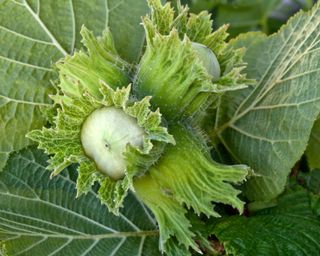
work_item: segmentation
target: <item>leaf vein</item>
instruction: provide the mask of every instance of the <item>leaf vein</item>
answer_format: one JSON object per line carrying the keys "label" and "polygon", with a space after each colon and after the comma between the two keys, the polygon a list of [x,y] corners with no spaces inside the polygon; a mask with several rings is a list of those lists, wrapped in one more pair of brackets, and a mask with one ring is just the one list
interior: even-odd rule
{"label": "leaf vein", "polygon": [[39,245],[46,240],[47,240],[47,237],[42,237],[44,238],[40,240],[35,243],[34,243],[28,247],[23,250],[18,252],[15,254],[13,255],[16,256],[20,255],[29,251],[35,247]]}
{"label": "leaf vein", "polygon": [[278,140],[270,139],[266,137],[258,136],[254,135],[239,128],[234,125],[230,125],[230,129],[231,128],[244,135],[251,138],[259,140],[265,141],[271,144],[278,143],[287,143],[289,144],[293,141],[298,141],[300,140],[286,139],[288,140],[282,139],[284,140]]}
{"label": "leaf vein", "polygon": [[33,38],[17,32],[8,28],[4,27],[5,26],[0,25],[0,29],[4,30],[4,31],[8,32],[17,36],[25,39],[31,41],[42,44],[50,45],[54,46],[55,45],[51,42],[45,41],[38,39]]}
{"label": "leaf vein", "polygon": [[48,256],[52,256],[56,254],[57,253],[70,244],[73,240],[74,239],[68,238],[67,241],[58,248],[49,254]]}
{"label": "leaf vein", "polygon": [[52,69],[45,67],[43,67],[35,65],[28,63],[23,62],[16,60],[8,58],[4,56],[0,56],[0,59],[2,59],[6,61],[21,65],[31,68],[38,69],[51,72],[53,71]]}
{"label": "leaf vein", "polygon": [[[281,53],[286,46],[289,41],[292,40],[292,37],[296,28],[301,22],[296,22],[295,26],[291,30],[290,34],[285,41],[282,46],[268,66],[265,71],[256,87],[238,107],[230,121],[223,125],[220,129],[218,127],[219,133],[221,130],[226,128],[245,115],[252,110],[252,109],[264,96],[267,93],[274,87],[274,84],[270,86],[270,82],[276,75],[276,73],[278,77],[279,72],[283,72],[283,68],[279,68],[269,76],[268,80],[264,82],[264,78],[265,78],[276,61],[280,56]],[[301,48],[296,46],[296,43],[307,26],[314,17],[317,12],[318,11],[314,11],[310,16],[308,22],[306,22],[301,30],[300,30],[298,35],[295,35],[296,39],[294,43],[292,43],[290,47],[287,51],[285,56],[283,56],[282,60],[286,59],[288,54],[291,54],[291,50],[294,46],[298,49],[294,52],[296,53]],[[257,89],[261,89],[256,98],[250,105],[246,110],[239,114],[239,112],[244,105]],[[300,46],[310,37],[306,36],[304,40],[301,42]],[[313,33],[317,26],[315,25],[313,30],[309,32],[309,35]],[[293,56],[286,62],[289,64],[293,57],[294,59],[294,53]],[[260,88],[263,81],[265,85]]]}
{"label": "leaf vein", "polygon": [[[34,161],[30,161],[32,160],[26,158],[22,156],[19,156],[19,158],[23,159],[25,161],[30,162],[37,166],[41,167],[42,169],[46,170],[46,168],[38,163]],[[130,225],[134,224],[125,217],[121,214],[118,216],[121,218]],[[64,176],[60,175],[59,176],[59,177],[73,184],[76,186],[75,182],[71,180],[65,178]],[[94,195],[92,196],[96,197],[96,195],[91,189],[88,193]],[[101,224],[94,221],[95,223],[100,225],[105,228],[106,228],[105,226],[101,225]],[[83,216],[84,217],[91,221],[93,221],[93,220],[88,219],[87,217]],[[139,229],[139,228],[134,225],[135,227],[135,229]],[[113,231],[116,232],[116,230]]]}
{"label": "leaf vein", "polygon": [[254,107],[253,110],[257,110],[270,109],[291,107],[298,107],[305,104],[316,102],[320,100],[320,97],[317,97],[317,98],[305,101],[304,101],[297,103],[288,103],[272,105],[263,105]]}
{"label": "leaf vein", "polygon": [[120,248],[122,245],[126,240],[126,238],[122,238],[122,239],[117,246],[112,252],[110,255],[110,256],[114,256]]}
{"label": "leaf vein", "polygon": [[[37,230],[51,233],[52,234],[59,234],[59,233],[39,227],[34,226],[22,223],[20,223],[4,218],[0,217],[0,219],[6,222],[11,223],[14,225],[25,226],[27,228],[37,229]],[[24,231],[28,231],[32,232],[30,230],[26,229],[20,229],[20,230]],[[15,226],[7,225],[10,227],[16,228],[15,227]],[[1,226],[2,224],[2,223],[0,224]],[[33,231],[32,233],[34,233]]]}
{"label": "leaf vein", "polygon": [[24,0],[24,5],[26,8],[30,13],[35,20],[41,27],[51,39],[53,44],[57,47],[57,48],[64,56],[68,54],[60,44],[54,36],[47,27],[36,13],[32,10],[30,6],[27,2],[28,1]]}
{"label": "leaf vein", "polygon": [[144,244],[146,237],[144,236],[140,238],[142,239],[141,240],[139,245],[138,256],[142,256]]}
{"label": "leaf vein", "polygon": [[[35,221],[49,225],[57,227],[64,230],[69,231],[76,233],[85,235],[85,234],[77,230],[68,228],[68,227],[61,225],[59,225],[55,223],[50,222],[37,218],[29,216],[23,215],[16,213],[10,212],[5,210],[1,210],[0,208],[0,213],[2,213],[6,214],[11,215],[25,219],[29,219],[33,221]],[[1,193],[0,191],[0,195],[5,195],[5,193]]]}
{"label": "leaf vein", "polygon": [[93,243],[79,256],[84,256],[88,254],[99,242],[99,240],[93,240]]}

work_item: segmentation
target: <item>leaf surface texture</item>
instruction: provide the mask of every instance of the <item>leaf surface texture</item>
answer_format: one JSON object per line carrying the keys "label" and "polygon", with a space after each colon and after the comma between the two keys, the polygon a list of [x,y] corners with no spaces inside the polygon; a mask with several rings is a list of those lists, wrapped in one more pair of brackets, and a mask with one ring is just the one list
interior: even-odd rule
{"label": "leaf surface texture", "polygon": [[76,193],[75,184],[69,177],[60,175],[50,181],[50,173],[46,169],[47,156],[42,151],[29,148],[12,155],[5,169],[0,175],[0,239],[9,255],[118,255],[159,255],[158,248],[158,232],[153,218],[143,205],[132,195],[127,199],[125,209],[121,212],[119,218],[109,213],[106,207],[102,205],[94,192],[90,192],[75,201]]}

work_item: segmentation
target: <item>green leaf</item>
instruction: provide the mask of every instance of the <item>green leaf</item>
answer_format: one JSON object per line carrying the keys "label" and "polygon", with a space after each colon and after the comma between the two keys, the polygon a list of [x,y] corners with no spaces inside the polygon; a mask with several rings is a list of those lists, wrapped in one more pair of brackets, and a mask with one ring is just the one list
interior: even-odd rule
{"label": "green leaf", "polygon": [[[0,170],[3,168],[10,152],[24,147],[30,143],[25,137],[26,132],[41,127],[46,121],[42,116],[41,112],[52,105],[48,95],[54,91],[50,81],[54,81],[58,77],[52,69],[52,64],[68,53],[72,53],[76,49],[81,48],[79,32],[83,24],[95,34],[100,35],[109,24],[111,31],[116,31],[115,44],[120,47],[119,51],[122,56],[131,60],[138,58],[144,41],[142,28],[140,24],[140,16],[146,14],[147,4],[142,1],[125,0],[121,1],[113,0],[95,0],[91,1],[81,0],[74,1],[56,0],[18,0],[14,1],[0,1],[0,36],[1,40],[0,47]],[[123,14],[130,7],[130,11]],[[131,26],[124,25],[128,22]]]}
{"label": "green leaf", "polygon": [[268,17],[275,8],[281,4],[281,0],[258,0],[254,1],[250,0],[235,0],[232,4],[228,3],[220,4],[217,8],[217,16],[216,20],[218,25],[220,26],[226,23],[230,24],[230,28],[229,32],[233,37],[241,33],[249,31],[259,30],[262,28],[265,33],[268,33],[268,26],[267,21]]}
{"label": "green leaf", "polygon": [[50,174],[46,169],[47,156],[41,151],[30,148],[12,155],[5,169],[0,175],[0,238],[8,255],[95,255],[160,255],[158,248],[158,232],[154,220],[144,206],[131,195],[127,198],[125,210],[117,217],[108,212],[107,208],[101,204],[95,193],[91,191],[85,196],[75,200],[76,192],[75,188],[76,184],[67,177],[60,175],[51,180],[49,178]]}
{"label": "green leaf", "polygon": [[319,194],[320,196],[320,170],[317,169],[306,173],[302,172],[298,172],[297,178],[299,183],[310,191],[315,194]]}
{"label": "green leaf", "polygon": [[312,169],[316,169],[316,168],[320,169],[320,119],[315,122],[315,123],[312,130],[310,139],[306,150],[306,154],[309,166]]}
{"label": "green leaf", "polygon": [[109,21],[108,25],[110,28],[115,40],[115,45],[118,52],[121,57],[130,62],[138,62],[142,52],[145,39],[143,27],[141,25],[141,17],[149,12],[149,8],[146,0],[107,0],[108,7],[109,11]]}
{"label": "green leaf", "polygon": [[311,206],[314,213],[318,218],[319,220],[320,218],[320,197],[319,193],[315,195],[311,195]]}
{"label": "green leaf", "polygon": [[221,2],[221,0],[183,0],[180,2],[184,3],[188,4],[188,5],[190,8],[192,13],[197,13],[203,10],[210,10]]}
{"label": "green leaf", "polygon": [[299,189],[296,191],[291,191],[287,192],[278,199],[278,204],[276,207],[259,211],[255,215],[248,217],[234,217],[226,218],[216,225],[213,232],[224,245],[227,252],[232,255],[242,256],[249,255],[302,255],[306,256],[313,255],[318,255],[320,250],[320,220],[312,211],[310,198],[308,194],[305,190]]}
{"label": "green leaf", "polygon": [[301,12],[292,18],[277,34],[267,37],[261,33],[252,33],[241,36],[230,44],[236,47],[247,46],[245,60],[248,64],[247,72],[249,77],[258,80],[257,86],[235,92],[226,93],[223,97],[217,111],[216,126],[212,134],[214,139],[217,135],[228,151],[238,162],[248,164],[256,172],[256,176],[249,179],[246,185],[245,192],[250,200],[266,200],[274,198],[283,191],[290,170],[303,153],[306,147],[313,123],[320,111],[320,87],[316,84],[320,73],[320,45],[319,41],[320,29],[320,1],[310,12],[306,13]]}

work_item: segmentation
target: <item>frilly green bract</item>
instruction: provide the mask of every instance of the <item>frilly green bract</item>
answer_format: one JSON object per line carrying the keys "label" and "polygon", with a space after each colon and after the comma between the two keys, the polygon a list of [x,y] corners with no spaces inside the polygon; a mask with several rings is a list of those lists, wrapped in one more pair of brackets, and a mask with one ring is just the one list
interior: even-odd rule
{"label": "frilly green bract", "polygon": [[[82,29],[83,42],[87,49],[66,57],[57,63],[60,76],[57,95],[52,96],[57,114],[52,120],[53,127],[31,132],[28,136],[39,143],[39,147],[51,155],[49,168],[55,175],[71,164],[79,164],[77,184],[78,196],[89,191],[94,183],[100,183],[99,199],[108,206],[109,210],[117,214],[129,189],[145,204],[152,210],[158,222],[160,230],[160,249],[170,255],[190,255],[189,249],[200,250],[195,240],[196,234],[187,215],[188,211],[192,211],[198,215],[205,215],[209,217],[220,217],[214,205],[220,203],[231,205],[242,213],[244,204],[238,197],[240,191],[232,186],[245,181],[250,169],[245,166],[227,166],[216,163],[212,160],[207,138],[200,133],[203,113],[214,107],[215,102],[224,91],[241,89],[253,82],[240,72],[246,67],[242,61],[243,49],[228,48],[225,40],[227,36],[226,25],[213,32],[209,13],[203,12],[198,15],[188,14],[188,9],[179,5],[177,16],[169,4],[162,6],[159,0],[149,0],[152,15],[142,18],[146,34],[146,49],[138,66],[134,67],[121,59],[116,52],[110,31],[106,30],[103,36],[97,39],[86,28]],[[82,124],[93,111],[105,107],[116,107],[135,119],[137,123],[146,133],[142,147],[128,146],[123,154],[126,160],[125,178],[117,181],[113,180],[99,171],[94,162],[85,154],[81,144],[80,135]],[[192,46],[193,43],[199,43],[209,48],[216,55],[221,71],[221,76],[216,80],[208,71]]]}
{"label": "frilly green bract", "polygon": [[[234,188],[231,184],[239,184],[244,182],[250,171],[249,167],[242,165],[227,166],[219,164],[213,161],[202,137],[190,127],[181,124],[169,128],[175,138],[176,142],[175,146],[168,145],[165,149],[163,155],[156,164],[150,168],[148,173],[144,176],[135,180],[133,184],[138,197],[152,210],[159,224],[160,232],[160,249],[172,255],[171,251],[180,250],[185,250],[184,255],[189,255],[187,251],[189,247],[199,250],[197,245],[193,239],[195,236],[190,222],[185,215],[187,211],[184,206],[192,210],[199,215],[203,213],[208,217],[220,217],[219,213],[215,211],[214,206],[211,202],[227,204],[232,206],[242,213],[244,203],[237,197],[241,191]],[[176,239],[179,243],[172,243]]]}
{"label": "frilly green bract", "polygon": [[[176,17],[174,9],[169,3],[162,6],[160,0],[148,0],[151,10],[151,15],[143,18],[143,23],[146,33],[147,46],[138,68],[134,83],[135,93],[142,97],[148,95],[153,95],[152,104],[159,107],[168,120],[176,120],[196,116],[199,112],[204,111],[213,103],[217,95],[226,91],[242,89],[255,82],[246,78],[246,75],[240,72],[247,66],[242,60],[244,50],[227,47],[226,39],[228,35],[226,31],[228,26],[223,26],[213,33],[212,28],[212,21],[210,16],[207,12],[203,12],[197,15],[188,13],[188,9],[178,4],[178,11]],[[207,71],[195,50],[192,46],[192,42],[201,44],[209,48],[214,53],[218,60],[221,71],[221,76],[217,80]]]}
{"label": "frilly green bract", "polygon": [[[57,64],[60,71],[60,81],[57,94],[52,96],[57,109],[57,115],[54,120],[54,127],[31,131],[27,136],[31,139],[39,143],[39,148],[44,149],[48,154],[52,155],[49,161],[48,169],[52,171],[52,176],[56,175],[69,165],[75,163],[80,164],[78,171],[77,188],[78,196],[89,191],[96,181],[100,184],[99,197],[109,208],[109,210],[117,214],[128,191],[132,184],[133,177],[141,175],[159,158],[166,143],[175,143],[173,138],[161,124],[161,116],[159,109],[154,112],[150,110],[150,97],[146,97],[140,101],[135,101],[130,98],[131,86],[120,88],[116,83],[114,91],[103,78],[112,83],[122,81],[126,82],[127,76],[123,67],[119,68],[116,63],[124,63],[113,51],[104,53],[108,50],[107,46],[111,41],[109,31],[99,42],[84,28],[82,34],[89,50],[89,55],[83,52],[77,53],[72,57],[67,57]],[[142,148],[138,148],[128,145],[125,153],[126,163],[125,177],[121,180],[115,181],[98,170],[94,162],[84,153],[80,139],[82,122],[95,110],[104,107],[112,107],[121,108],[128,115],[136,119],[138,125],[146,131]],[[104,64],[103,68],[92,64],[95,60]]]}

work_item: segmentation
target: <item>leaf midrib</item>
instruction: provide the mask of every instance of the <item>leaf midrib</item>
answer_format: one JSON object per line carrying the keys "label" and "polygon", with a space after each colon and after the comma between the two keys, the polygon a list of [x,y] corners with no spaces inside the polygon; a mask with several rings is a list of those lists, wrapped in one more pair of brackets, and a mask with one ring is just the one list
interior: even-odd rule
{"label": "leaf midrib", "polygon": [[[293,62],[289,68],[287,67],[291,62],[291,61],[297,53],[302,45],[308,40],[310,36],[317,28],[317,26],[314,26],[314,30],[310,31],[309,36],[302,41],[297,49],[286,65],[279,65],[283,68],[277,69],[269,76],[268,80],[264,83],[265,85],[258,94],[256,99],[242,112],[238,113],[241,109],[248,101],[254,93],[258,90],[264,79],[268,74],[271,68],[277,60],[284,48],[290,40],[296,28],[300,24],[297,22],[295,26],[291,30],[290,35],[278,52],[262,76],[259,82],[256,86],[247,97],[243,100],[234,113],[234,116],[227,122],[216,128],[213,134],[215,134],[221,138],[221,135],[224,130],[231,127],[235,122],[244,116],[252,111],[255,107],[271,89],[273,89],[279,80],[277,74],[281,73],[281,77],[288,73],[288,72],[304,55],[308,54],[310,49],[315,45],[314,42],[317,38],[315,38],[308,48],[306,48],[304,52]],[[292,44],[286,54],[281,60],[281,61],[285,60],[287,56],[290,52],[292,48],[296,46],[296,43],[299,39],[307,26],[314,17],[317,12],[316,9],[304,25],[300,32],[296,37],[295,43]],[[280,30],[277,34],[271,36],[275,36],[282,32]],[[319,50],[319,48],[310,51],[314,51]],[[291,79],[295,79],[295,77]]]}
{"label": "leaf midrib", "polygon": [[115,238],[134,237],[141,237],[154,236],[158,236],[160,231],[156,230],[147,230],[145,231],[141,231],[127,232],[109,233],[93,235],[94,234],[78,235],[79,236],[73,235],[60,234],[54,235],[55,234],[37,233],[33,233],[25,232],[27,233],[5,231],[5,235],[9,234],[23,236],[41,237],[54,238],[63,238],[75,240],[99,240],[111,238]]}
{"label": "leaf midrib", "polygon": [[37,22],[46,34],[48,35],[52,42],[61,53],[65,56],[68,54],[67,52],[61,45],[55,37],[50,31],[40,18],[37,13],[34,12],[26,0],[24,0],[22,5],[25,7],[32,16],[36,22]]}

